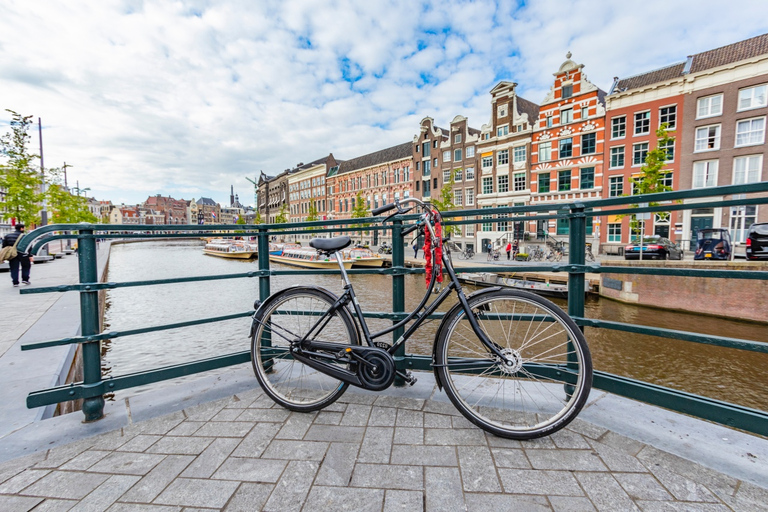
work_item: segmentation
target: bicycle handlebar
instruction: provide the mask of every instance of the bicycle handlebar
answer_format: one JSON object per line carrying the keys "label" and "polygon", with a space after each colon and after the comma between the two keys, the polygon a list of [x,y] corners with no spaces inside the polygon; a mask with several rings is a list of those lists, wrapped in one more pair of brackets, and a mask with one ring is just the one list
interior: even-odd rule
{"label": "bicycle handlebar", "polygon": [[390,203],[374,209],[370,212],[373,216],[377,216],[381,214],[396,208],[397,205],[394,203]]}
{"label": "bicycle handlebar", "polygon": [[401,236],[405,236],[420,227],[419,223],[414,223],[401,231]]}

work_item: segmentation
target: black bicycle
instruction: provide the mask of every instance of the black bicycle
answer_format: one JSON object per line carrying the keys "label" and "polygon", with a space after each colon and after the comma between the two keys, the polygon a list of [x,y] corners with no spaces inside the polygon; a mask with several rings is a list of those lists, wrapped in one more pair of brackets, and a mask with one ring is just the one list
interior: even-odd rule
{"label": "black bicycle", "polygon": [[459,252],[459,258],[465,260],[469,260],[473,258],[475,254],[472,248],[465,248],[463,251]]}
{"label": "black bicycle", "polygon": [[[414,384],[417,378],[409,371],[397,370],[393,355],[437,309],[450,295],[455,294],[458,300],[443,316],[432,348],[432,366],[438,387],[444,389],[451,401],[468,420],[479,427],[498,436],[515,439],[530,439],[553,434],[574,419],[587,400],[592,382],[592,365],[590,353],[582,332],[572,319],[553,303],[532,293],[498,287],[484,288],[466,296],[450,262],[449,247],[443,246],[442,262],[447,278],[446,287],[435,289],[439,267],[434,267],[424,296],[419,305],[405,318],[386,329],[371,333],[342,262],[340,251],[352,242],[348,236],[311,240],[310,246],[338,262],[344,290],[340,298],[322,287],[296,286],[276,292],[257,306],[251,328],[253,368],[260,385],[275,402],[291,410],[308,412],[324,408],[339,398],[350,384],[378,392],[388,388],[398,375],[407,383]],[[434,207],[418,199],[409,198],[374,210],[373,215],[397,210],[382,222],[417,208],[420,213],[418,222],[403,229],[403,236],[422,226],[430,242],[432,259],[443,241],[436,234],[441,215]],[[378,340],[402,327],[406,331],[392,344]],[[427,305],[428,299],[438,289],[438,296]]]}

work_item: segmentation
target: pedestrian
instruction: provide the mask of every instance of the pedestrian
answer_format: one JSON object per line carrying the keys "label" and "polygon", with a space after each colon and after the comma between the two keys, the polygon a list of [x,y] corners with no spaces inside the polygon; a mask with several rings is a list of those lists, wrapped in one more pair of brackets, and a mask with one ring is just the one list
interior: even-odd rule
{"label": "pedestrian", "polygon": [[418,258],[418,254],[419,248],[418,243],[418,239],[414,239],[412,247],[414,251],[414,257],[415,259]]}
{"label": "pedestrian", "polygon": [[[31,256],[27,253],[18,252],[16,256],[8,260],[12,282],[14,287],[19,287],[19,269],[21,266],[21,281],[23,285],[30,285],[30,278]],[[12,247],[24,233],[24,225],[17,224],[14,231],[5,236],[2,242],[2,247]]]}
{"label": "pedestrian", "polygon": [[512,248],[513,257],[517,258],[516,257],[519,252],[519,244],[518,240],[514,240],[514,242]]}
{"label": "pedestrian", "polygon": [[512,245],[509,241],[505,248],[507,255],[507,259],[509,260],[511,259]]}

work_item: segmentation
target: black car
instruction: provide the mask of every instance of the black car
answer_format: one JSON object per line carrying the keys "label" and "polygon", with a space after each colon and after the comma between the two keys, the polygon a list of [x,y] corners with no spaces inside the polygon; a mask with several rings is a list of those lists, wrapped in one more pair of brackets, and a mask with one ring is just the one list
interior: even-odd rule
{"label": "black car", "polygon": [[749,260],[759,260],[761,259],[768,260],[768,223],[756,223],[751,225],[748,231],[746,241],[746,258]]}
{"label": "black car", "polygon": [[[684,250],[669,239],[657,235],[653,236],[647,236],[643,237],[642,250],[643,259],[673,259],[682,260],[684,256]],[[624,256],[625,260],[640,259],[640,255],[641,247],[639,241],[625,247]]]}
{"label": "black car", "polygon": [[729,230],[725,228],[708,228],[697,231],[697,247],[694,256],[694,260],[730,260],[732,255],[732,244]]}

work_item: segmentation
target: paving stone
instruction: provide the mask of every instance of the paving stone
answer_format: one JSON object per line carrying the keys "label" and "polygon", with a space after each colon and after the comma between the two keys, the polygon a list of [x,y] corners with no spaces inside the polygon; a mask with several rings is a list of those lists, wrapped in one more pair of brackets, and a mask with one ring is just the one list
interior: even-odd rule
{"label": "paving stone", "polygon": [[416,512],[424,509],[424,494],[419,491],[391,490],[386,490],[384,506],[383,512]]}
{"label": "paving stone", "polygon": [[465,494],[466,510],[470,512],[512,511],[539,512],[551,511],[546,498],[542,496],[524,496],[491,494]]}
{"label": "paving stone", "polygon": [[181,512],[182,506],[153,505],[130,503],[123,503],[119,502],[112,505],[106,512]]}
{"label": "paving stone", "polygon": [[26,470],[33,467],[38,463],[44,460],[47,454],[48,453],[43,450],[32,454],[7,461],[0,464],[0,483],[4,482],[9,479]]}
{"label": "paving stone", "polygon": [[[168,414],[133,424],[123,429],[123,435],[130,436],[141,434],[145,434],[164,435],[177,426],[187,418],[182,410]],[[109,439],[108,436],[103,436],[99,443],[94,444],[94,447],[105,448],[109,448],[109,444],[102,444]]]}
{"label": "paving stone", "polygon": [[247,408],[250,409],[271,409],[277,405],[271,398],[263,394],[258,397],[249,404]]}
{"label": "paving stone", "polygon": [[372,407],[370,405],[356,404],[349,404],[344,413],[340,425],[347,426],[367,426]]}
{"label": "paving stone", "polygon": [[25,488],[42,478],[51,472],[51,470],[35,469],[28,469],[0,484],[0,494],[17,494]]}
{"label": "paving stone", "polygon": [[231,408],[224,408],[211,419],[211,421],[218,422],[228,422],[237,421],[237,419],[243,412],[243,410],[238,408],[235,409]]}
{"label": "paving stone", "polygon": [[397,409],[389,407],[385,407],[373,406],[371,412],[368,424],[370,426],[394,426],[395,424],[397,413]]}
{"label": "paving stone", "polygon": [[425,510],[430,511],[441,512],[449,510],[465,510],[466,506],[464,500],[464,495],[461,490],[461,479],[458,468],[426,467],[425,472]]}
{"label": "paving stone", "polygon": [[198,421],[209,421],[227,405],[229,399],[223,399],[204,403],[185,409],[183,412],[187,420]]}
{"label": "paving stone", "polygon": [[291,440],[273,440],[265,451],[260,457],[267,459],[300,460],[307,460],[322,461],[329,446],[328,442],[295,441]]}
{"label": "paving stone", "polygon": [[585,497],[550,496],[549,499],[553,512],[596,512],[596,510],[589,499]]}
{"label": "paving stone", "polygon": [[362,441],[357,460],[358,462],[387,463],[390,461],[394,431],[393,427],[370,427],[365,431],[365,435]]}
{"label": "paving stone", "polygon": [[324,410],[320,411],[315,419],[314,424],[319,425],[339,425],[341,422],[344,413],[338,412],[331,412]]}
{"label": "paving stone", "polygon": [[320,468],[315,481],[315,485],[345,487],[349,484],[356,460],[360,445],[349,443],[331,443]]}
{"label": "paving stone", "polygon": [[358,393],[355,388],[350,388],[336,403],[350,403],[366,405],[371,405],[375,402],[378,397],[378,395],[374,393]]}
{"label": "paving stone", "polygon": [[77,504],[76,510],[84,512],[100,512],[104,511],[109,507],[132,486],[141,478],[139,476],[127,475],[113,475]]}
{"label": "paving stone", "polygon": [[43,498],[37,498],[18,496],[4,496],[0,495],[0,509],[4,512],[26,512],[32,510],[35,506],[43,501]]}
{"label": "paving stone", "polygon": [[608,430],[604,435],[600,437],[599,442],[601,443],[626,452],[634,456],[638,454],[642,449],[646,447],[644,443],[616,433]]}
{"label": "paving stone", "polygon": [[253,427],[250,433],[245,437],[232,454],[235,457],[259,457],[270,443],[280,429],[280,424],[270,423],[259,423]]}
{"label": "paving stone", "polygon": [[312,424],[317,414],[316,412],[306,413],[292,412],[283,424],[280,430],[275,437],[279,439],[302,439]]}
{"label": "paving stone", "polygon": [[488,446],[493,447],[508,448],[513,449],[519,449],[523,447],[522,441],[503,438],[493,435],[489,433],[486,433],[486,439]]}
{"label": "paving stone", "polygon": [[394,444],[413,445],[420,445],[424,444],[424,429],[416,427],[395,427]]}
{"label": "paving stone", "polygon": [[212,442],[209,446],[188,465],[181,476],[188,478],[209,478],[227,458],[240,443],[240,439],[230,438],[218,438]]}
{"label": "paving stone", "polygon": [[[642,500],[635,503],[641,508],[643,512],[731,512],[732,509],[722,504],[706,503],[680,502],[672,502],[644,501]],[[738,509],[737,507],[736,511],[751,512],[756,512],[750,509]]]}
{"label": "paving stone", "polygon": [[552,450],[557,448],[553,441],[548,437],[542,437],[544,438],[539,438],[520,441],[521,447],[527,450],[542,449]]}
{"label": "paving stone", "polygon": [[579,418],[576,418],[565,428],[594,440],[598,440],[610,430],[593,424]]}
{"label": "paving stone", "polygon": [[486,445],[486,441],[484,432],[476,427],[472,429],[463,429],[459,430],[447,429],[425,429],[425,444],[432,445]]}
{"label": "paving stone", "polygon": [[351,487],[381,488],[388,489],[417,490],[424,490],[422,466],[388,465],[364,464],[358,463],[355,467],[352,478]]}
{"label": "paving stone", "polygon": [[291,461],[280,479],[277,483],[264,508],[264,512],[275,511],[275,512],[292,511],[299,511],[302,507],[311,487],[320,464],[315,461]]}
{"label": "paving stone", "polygon": [[557,448],[564,449],[589,449],[592,447],[582,435],[566,429],[563,429],[549,436]]}
{"label": "paving stone", "polygon": [[424,424],[423,413],[420,411],[405,409],[399,409],[397,413],[396,426],[401,427],[412,427],[423,428]]}
{"label": "paving stone", "polygon": [[137,452],[143,452],[163,437],[159,435],[149,435],[141,434],[134,437],[129,441],[120,446],[116,451]]}
{"label": "paving stone", "polygon": [[581,488],[571,472],[561,471],[550,471],[524,470],[500,468],[498,472],[505,493],[516,494],[575,496],[585,496]]}
{"label": "paving stone", "polygon": [[159,504],[176,505],[194,507],[223,508],[240,484],[234,481],[223,481],[179,478],[173,481],[154,501]]}
{"label": "paving stone", "polygon": [[473,429],[478,427],[470,422],[462,416],[451,416],[452,422],[452,428],[457,429]]}
{"label": "paving stone", "polygon": [[363,427],[330,426],[326,425],[312,425],[305,436],[305,440],[316,441],[345,442],[361,442],[365,431]]}
{"label": "paving stone", "polygon": [[502,492],[501,484],[499,483],[490,449],[486,446],[458,446],[458,452],[459,460],[464,490],[468,492]]}
{"label": "paving stone", "polygon": [[618,510],[625,511],[639,511],[636,505],[610,473],[576,473],[575,475],[595,507],[600,511],[614,512]]}
{"label": "paving stone", "polygon": [[606,466],[612,471],[645,473],[649,472],[648,468],[640,462],[637,458],[626,452],[620,449],[612,447],[596,441],[590,440],[589,442],[594,450],[598,455]]}
{"label": "paving stone", "polygon": [[617,473],[612,473],[614,477],[632,499],[638,500],[646,500],[667,501],[672,500],[672,496],[667,492],[651,474],[637,473]]}
{"label": "paving stone", "polygon": [[229,457],[211,477],[214,479],[274,483],[278,481],[288,461],[274,460],[267,460],[251,458],[247,458]]}
{"label": "paving stone", "polygon": [[213,442],[214,438],[210,437],[183,437],[167,436],[157,442],[146,451],[146,453],[159,454],[196,455],[201,453]]}
{"label": "paving stone", "polygon": [[250,422],[208,422],[192,435],[196,437],[236,437],[241,438],[247,435],[253,426]]}
{"label": "paving stone", "polygon": [[435,413],[440,414],[454,416],[460,416],[461,414],[455,407],[452,403],[432,400],[428,400],[424,405],[423,410],[425,412]]}
{"label": "paving stone", "polygon": [[395,407],[399,409],[405,409],[422,410],[426,400],[392,396],[386,396],[382,395],[377,398],[375,402],[375,406],[388,407]]}
{"label": "paving stone", "polygon": [[225,508],[226,512],[246,512],[261,511],[274,487],[272,484],[254,483],[242,483],[233,496]]}
{"label": "paving stone", "polygon": [[119,474],[144,475],[148,472],[165,458],[163,455],[141,453],[117,452],[113,452],[88,469],[89,472]]}
{"label": "paving stone", "polygon": [[531,469],[531,466],[523,450],[519,449],[493,448],[491,450],[496,466],[500,468],[527,469]]}
{"label": "paving stone", "polygon": [[323,408],[323,411],[330,412],[335,412],[344,413],[348,405],[347,403],[337,401]]}
{"label": "paving stone", "polygon": [[190,436],[192,435],[207,422],[197,421],[184,421],[168,432],[168,436]]}
{"label": "paving stone", "polygon": [[65,464],[61,465],[59,469],[72,470],[86,470],[98,462],[112,453],[111,451],[95,450],[89,449],[75,457]]}
{"label": "paving stone", "polygon": [[272,422],[281,423],[287,419],[292,412],[284,408],[256,409],[250,408],[243,411],[238,417],[237,421],[243,423],[266,422]]}
{"label": "paving stone", "polygon": [[676,499],[684,501],[715,502],[719,501],[706,487],[678,474],[661,467],[655,467],[650,470],[661,483]]}
{"label": "paving stone", "polygon": [[607,471],[606,466],[602,462],[599,457],[590,450],[569,450],[561,449],[559,450],[526,450],[526,454],[531,464],[534,469],[578,471]]}
{"label": "paving stone", "polygon": [[48,451],[45,459],[38,462],[34,465],[35,468],[44,469],[54,469],[68,462],[73,458],[90,448],[94,443],[96,438],[88,438],[83,440],[77,441]]}
{"label": "paving stone", "polygon": [[141,503],[150,503],[192,462],[194,456],[184,455],[169,455],[154,468],[120,498],[120,501],[125,501]]}
{"label": "paving stone", "polygon": [[431,413],[424,413],[424,427],[431,428],[451,428],[452,426],[451,416],[441,414]]}
{"label": "paving stone", "polygon": [[[73,509],[77,505],[78,501],[74,500],[65,500],[48,498],[34,508],[34,512],[66,512]],[[3,510],[0,506],[0,510]],[[112,510],[111,506],[109,510]]]}
{"label": "paving stone", "polygon": [[701,484],[713,491],[726,495],[734,495],[739,483],[737,479],[700,465],[683,458],[647,445],[638,453],[637,458],[649,469],[661,467]]}
{"label": "paving stone", "polygon": [[[97,436],[89,449],[96,450],[105,450],[109,451],[114,450],[123,445],[137,435],[144,433],[139,427],[130,430],[131,427],[127,427],[121,430],[120,429]],[[156,432],[146,432],[153,435]]]}
{"label": "paving stone", "polygon": [[253,388],[249,390],[243,391],[233,396],[226,406],[228,408],[248,408],[255,400],[266,397],[261,387],[257,385]]}
{"label": "paving stone", "polygon": [[335,512],[339,511],[362,512],[378,512],[382,510],[385,490],[381,489],[364,489],[340,487],[327,487],[314,485],[306,501],[305,510],[316,512]]}
{"label": "paving stone", "polygon": [[746,482],[742,482],[732,501],[740,505],[747,505],[755,510],[768,510],[768,482],[766,482],[766,486],[762,487]]}
{"label": "paving stone", "polygon": [[62,471],[53,471],[24,490],[24,495],[68,499],[81,499],[109,478],[110,475],[80,472]]}
{"label": "paving stone", "polygon": [[396,445],[392,448],[391,461],[396,464],[430,466],[457,466],[458,462],[455,447],[451,446],[418,446]]}

